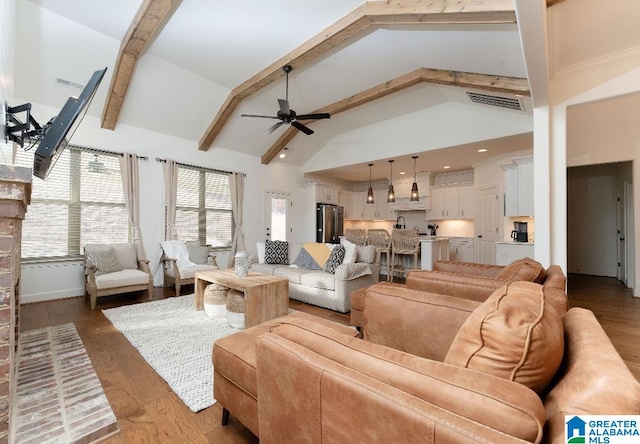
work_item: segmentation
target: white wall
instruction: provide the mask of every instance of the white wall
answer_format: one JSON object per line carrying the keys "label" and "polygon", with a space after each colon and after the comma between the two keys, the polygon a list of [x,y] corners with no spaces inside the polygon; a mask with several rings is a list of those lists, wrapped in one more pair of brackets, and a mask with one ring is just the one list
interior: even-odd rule
{"label": "white wall", "polygon": [[302,168],[302,172],[307,172],[353,164],[363,162],[363,157],[370,160],[387,158],[391,155],[402,155],[448,147],[483,140],[489,140],[514,135],[531,132],[533,128],[533,122],[530,115],[523,113],[493,109],[493,107],[455,103],[446,103],[418,111],[396,118],[363,127],[355,130],[342,133],[332,139],[313,157]]}
{"label": "white wall", "polygon": [[15,9],[15,0],[0,0],[0,108],[3,110],[0,113],[0,162],[5,163],[11,163],[11,148],[4,140],[5,119],[4,106],[6,102],[11,106],[18,105],[10,100],[13,94],[14,50]]}

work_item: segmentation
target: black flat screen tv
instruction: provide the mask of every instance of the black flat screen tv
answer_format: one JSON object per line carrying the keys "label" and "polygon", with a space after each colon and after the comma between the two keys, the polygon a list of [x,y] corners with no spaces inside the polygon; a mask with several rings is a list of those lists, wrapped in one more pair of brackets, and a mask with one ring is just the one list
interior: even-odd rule
{"label": "black flat screen tv", "polygon": [[44,180],[50,172],[59,156],[64,150],[77,127],[81,122],[98,87],[107,69],[105,68],[94,72],[92,76],[84,88],[79,97],[70,97],[66,102],[58,115],[51,119],[50,123],[46,129],[37,147],[34,158],[33,175]]}

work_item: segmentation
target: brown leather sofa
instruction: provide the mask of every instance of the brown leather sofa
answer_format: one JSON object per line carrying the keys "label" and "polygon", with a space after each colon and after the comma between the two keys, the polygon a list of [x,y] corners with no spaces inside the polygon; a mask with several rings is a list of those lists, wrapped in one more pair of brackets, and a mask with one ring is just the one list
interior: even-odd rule
{"label": "brown leather sofa", "polygon": [[[484,301],[495,291],[510,282],[517,281],[525,281],[541,283],[564,291],[566,284],[566,277],[559,266],[553,265],[546,269],[538,262],[529,258],[517,260],[506,266],[489,265],[455,261],[436,261],[433,266],[433,270],[420,270],[408,272],[406,284],[390,283],[385,285],[405,287],[431,293],[445,294],[478,301]],[[363,311],[366,295],[366,287],[352,292],[350,296],[351,302],[351,324],[360,328],[363,326]]]}
{"label": "brown leather sofa", "polygon": [[368,288],[363,313],[365,341],[309,319],[280,318],[270,325],[269,331],[257,337],[256,352],[259,436],[262,443],[305,442],[420,442],[450,443],[469,442],[565,442],[565,414],[640,414],[640,385],[627,368],[592,313],[586,309],[572,308],[568,310],[564,290],[528,282],[510,282],[482,302],[447,295],[429,294],[400,285],[376,284]]}

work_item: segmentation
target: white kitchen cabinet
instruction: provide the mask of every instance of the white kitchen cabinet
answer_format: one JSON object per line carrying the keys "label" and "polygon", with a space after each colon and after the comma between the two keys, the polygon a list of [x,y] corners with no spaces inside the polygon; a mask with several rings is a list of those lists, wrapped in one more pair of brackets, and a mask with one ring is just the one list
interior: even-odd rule
{"label": "white kitchen cabinet", "polygon": [[316,202],[319,203],[331,204],[338,205],[338,188],[329,186],[322,184],[316,184]]}
{"label": "white kitchen cabinet", "polygon": [[474,262],[474,238],[451,238],[449,241],[449,260],[456,261],[470,262]]}
{"label": "white kitchen cabinet", "polygon": [[390,204],[387,200],[387,190],[379,190],[374,192],[375,205],[376,209],[375,219],[384,220],[395,220],[394,213],[391,209]]}
{"label": "white kitchen cabinet", "polygon": [[338,205],[344,207],[344,217],[346,221],[352,219],[353,207],[353,202],[352,193],[344,191],[339,191],[338,196]]}
{"label": "white kitchen cabinet", "polygon": [[[431,205],[430,220],[468,219],[473,219],[473,211],[469,209],[474,207],[473,196],[473,187],[447,186],[440,187],[431,187]],[[462,215],[465,209],[468,215]]]}
{"label": "white kitchen cabinet", "polygon": [[352,194],[352,215],[351,220],[361,220],[365,219],[365,207],[366,193],[360,192],[356,192]]}
{"label": "white kitchen cabinet", "polygon": [[518,242],[495,242],[495,251],[496,255],[495,264],[505,266],[516,260],[527,257],[534,258],[534,243]]}
{"label": "white kitchen cabinet", "polygon": [[[401,175],[401,179],[394,180],[394,188],[396,199],[401,198],[410,198],[411,194],[411,191],[414,180],[413,176],[406,177]],[[416,175],[416,182],[418,185],[418,190],[420,198],[428,196],[430,194],[429,185],[429,173],[423,172]]]}
{"label": "white kitchen cabinet", "polygon": [[533,158],[529,157],[530,158],[516,159],[512,163],[501,166],[504,172],[505,216],[511,217],[516,216],[534,216],[533,190],[534,184]]}
{"label": "white kitchen cabinet", "polygon": [[465,186],[460,188],[460,218],[463,219],[473,220],[475,217],[475,190],[473,186]]}
{"label": "white kitchen cabinet", "polygon": [[396,220],[390,207],[390,203],[387,202],[387,190],[374,190],[374,204],[367,204],[366,201],[367,193],[356,193],[362,195],[361,200],[362,201],[363,213],[362,219],[367,220]]}

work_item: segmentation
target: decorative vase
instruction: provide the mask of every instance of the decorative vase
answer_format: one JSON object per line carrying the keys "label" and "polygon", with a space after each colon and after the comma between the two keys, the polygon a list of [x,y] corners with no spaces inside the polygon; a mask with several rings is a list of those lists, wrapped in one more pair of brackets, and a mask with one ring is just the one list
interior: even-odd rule
{"label": "decorative vase", "polygon": [[249,264],[248,257],[248,253],[245,251],[241,251],[236,253],[234,257],[235,259],[235,272],[238,277],[246,277],[248,274],[248,268]]}

